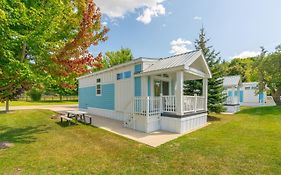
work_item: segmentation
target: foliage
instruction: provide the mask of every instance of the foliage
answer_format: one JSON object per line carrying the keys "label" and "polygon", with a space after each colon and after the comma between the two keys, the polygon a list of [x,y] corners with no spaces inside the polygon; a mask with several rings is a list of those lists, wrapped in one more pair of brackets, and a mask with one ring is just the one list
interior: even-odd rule
{"label": "foliage", "polygon": [[35,88],[31,89],[28,93],[28,94],[32,100],[33,101],[40,101],[41,99],[42,93],[43,92],[38,89]]}
{"label": "foliage", "polygon": [[115,51],[112,51],[106,52],[104,57],[103,58],[103,67],[106,68],[107,68],[120,64],[130,61],[133,59],[133,55],[131,50],[128,48],[121,48],[120,50],[113,52]]}
{"label": "foliage", "polygon": [[101,13],[92,0],[87,0],[61,1],[57,0],[41,1],[34,1],[30,0],[22,1],[17,0],[15,1],[3,0],[0,4],[0,66],[1,82],[0,97],[1,101],[12,99],[16,97],[32,87],[36,81],[36,77],[48,77],[48,81],[44,83],[48,85],[49,81],[56,81],[56,84],[64,88],[68,81],[63,82],[65,77],[73,80],[78,76],[91,70],[92,68],[101,66],[101,54],[95,57],[89,53],[87,49],[91,45],[97,45],[107,39],[105,35],[108,30],[106,27],[102,28],[100,22]]}
{"label": "foliage", "polygon": [[254,69],[256,58],[245,58],[241,59],[239,58],[235,58],[228,62],[223,62],[221,65],[223,69],[224,75],[225,76],[240,75],[242,79],[242,82],[254,82],[258,80],[258,73],[256,69]]}
{"label": "foliage", "polygon": [[[205,30],[206,29],[202,28],[199,33],[199,37],[195,42],[195,48],[202,51],[209,66],[212,73],[212,77],[208,82],[208,111],[211,112],[216,112],[218,113],[223,111],[224,109],[223,104],[225,100],[225,95],[223,95],[223,78],[222,80],[223,75],[223,71],[221,66],[220,65],[221,59],[220,61],[219,53],[214,50],[213,46],[209,46],[208,44],[210,40],[206,38]],[[197,89],[201,89],[202,87],[202,81],[186,81],[185,84],[185,89],[184,87],[185,94],[190,94],[190,93],[194,94]]]}
{"label": "foliage", "polygon": [[272,96],[274,100],[277,105],[281,106],[281,102],[280,98],[281,94],[281,53],[279,49],[278,50],[278,46],[276,51],[267,55],[262,55],[258,58],[257,63],[256,62],[258,72],[259,80],[259,86],[261,91],[266,89],[267,86],[270,89]]}

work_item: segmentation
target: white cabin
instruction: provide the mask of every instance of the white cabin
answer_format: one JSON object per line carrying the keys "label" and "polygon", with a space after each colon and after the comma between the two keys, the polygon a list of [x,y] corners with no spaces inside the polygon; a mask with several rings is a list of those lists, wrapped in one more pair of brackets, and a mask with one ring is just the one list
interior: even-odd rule
{"label": "white cabin", "polygon": [[[208,78],[211,78],[211,73],[209,68],[201,51],[194,51],[186,53],[159,59],[141,58],[100,71],[83,76],[79,78],[79,108],[92,114],[116,120],[123,121],[124,126],[143,132],[152,132],[158,130],[162,130],[179,133],[183,133],[205,126],[207,122],[207,106]],[[203,81],[202,96],[186,96],[183,94],[184,80],[201,80]]]}

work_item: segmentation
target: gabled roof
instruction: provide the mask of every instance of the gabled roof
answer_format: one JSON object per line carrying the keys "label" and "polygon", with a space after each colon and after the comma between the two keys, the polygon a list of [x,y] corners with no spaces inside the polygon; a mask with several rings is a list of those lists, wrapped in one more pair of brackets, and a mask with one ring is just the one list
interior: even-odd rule
{"label": "gabled roof", "polygon": [[[96,72],[85,75],[78,78],[79,79],[84,78],[105,72],[122,67],[127,65],[139,63],[144,62],[148,62],[150,66],[146,68],[139,74],[137,75],[149,74],[154,73],[158,71],[170,71],[173,69],[180,69],[187,72],[197,75],[203,76],[209,78],[212,76],[209,68],[207,63],[201,50],[195,50],[197,51],[193,51],[185,53],[167,57],[161,58],[149,58],[141,57],[137,59],[135,59],[129,62],[114,66],[110,68]],[[201,71],[196,69],[191,66],[195,61],[199,60],[199,57],[201,60],[200,65],[204,68],[204,72]]]}
{"label": "gabled roof", "polygon": [[157,70],[166,69],[181,66],[183,66],[187,64],[191,61],[194,56],[198,55],[200,51],[191,51],[193,52],[189,52],[181,54],[168,57],[164,58],[160,58],[160,59],[152,63],[153,64],[142,72],[151,72]]}
{"label": "gabled roof", "polygon": [[201,50],[195,50],[197,51],[193,51],[185,53],[172,56],[158,59],[158,60],[151,62],[151,66],[143,70],[142,74],[145,74],[163,70],[168,70],[174,68],[179,68],[181,67],[185,69],[186,70],[193,69],[189,66],[193,63],[199,58],[201,57],[202,59],[203,66],[205,66],[207,74],[206,72],[206,74],[209,78],[211,77],[211,73],[207,63],[205,59]]}
{"label": "gabled roof", "polygon": [[233,87],[241,85],[241,79],[240,75],[236,75],[234,76],[228,76],[224,77],[223,86],[226,87]]}

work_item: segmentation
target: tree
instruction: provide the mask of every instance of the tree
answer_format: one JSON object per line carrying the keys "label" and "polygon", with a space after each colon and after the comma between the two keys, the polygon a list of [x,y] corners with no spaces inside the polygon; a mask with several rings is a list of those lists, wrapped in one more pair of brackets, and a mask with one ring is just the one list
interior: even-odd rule
{"label": "tree", "polygon": [[221,64],[221,66],[223,70],[224,76],[240,75],[242,79],[243,82],[247,82],[258,81],[257,73],[256,69],[253,69],[256,58],[242,58],[244,59],[238,58],[234,58],[229,62],[225,62]]}
{"label": "tree", "polygon": [[107,39],[105,35],[109,30],[105,27],[102,28],[100,23],[101,13],[92,0],[87,0],[59,1],[55,0],[43,1],[34,1],[30,0],[22,1],[13,1],[3,0],[0,3],[0,58],[1,63],[0,66],[1,79],[0,100],[5,101],[13,99],[32,87],[35,82],[35,77],[44,77],[51,76],[54,80],[58,80],[56,84],[66,87],[62,77],[74,78],[97,67],[101,67],[102,55],[99,54],[95,57],[88,52],[89,45],[97,45]]}
{"label": "tree", "polygon": [[121,48],[120,50],[113,52],[115,51],[106,52],[104,57],[103,60],[104,68],[107,68],[120,64],[130,61],[133,59],[133,55],[131,50],[128,48]]}
{"label": "tree", "polygon": [[257,64],[257,69],[259,73],[259,89],[260,91],[264,91],[267,87],[269,88],[276,105],[281,106],[281,102],[280,98],[281,94],[281,53],[278,47],[277,47],[275,52],[271,53],[267,55],[265,53],[260,55],[260,56],[257,61],[256,66]]}
{"label": "tree", "polygon": [[[219,52],[216,52],[213,48],[213,46],[209,46],[208,43],[211,40],[206,38],[205,29],[201,28],[198,39],[196,39],[195,43],[195,47],[198,51],[199,50],[201,49],[209,66],[212,73],[212,77],[208,82],[208,111],[218,113],[223,111],[224,109],[223,104],[225,100],[225,95],[223,95],[224,88],[223,87],[223,73],[222,69],[220,65],[221,60],[219,56]],[[185,84],[189,87],[189,91],[193,91],[197,89],[202,86],[202,82],[197,81],[190,84],[195,84],[192,86],[186,84],[191,83],[189,82],[185,82]]]}

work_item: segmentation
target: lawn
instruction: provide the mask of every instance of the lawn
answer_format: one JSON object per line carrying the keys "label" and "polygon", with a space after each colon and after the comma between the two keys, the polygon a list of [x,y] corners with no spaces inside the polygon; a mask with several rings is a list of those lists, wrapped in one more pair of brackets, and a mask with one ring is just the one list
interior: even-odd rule
{"label": "lawn", "polygon": [[15,174],[19,173],[24,174],[281,174],[281,107],[262,107],[260,108],[254,108],[244,109],[239,113],[235,115],[214,115],[212,124],[195,132],[186,135],[158,147],[153,148],[88,125],[65,126],[60,125],[58,119],[50,119],[53,112],[46,110],[27,110],[14,112],[7,114],[4,113],[0,114],[0,141],[8,141],[14,143],[14,147],[0,150],[0,174]]}
{"label": "lawn", "polygon": [[[41,101],[37,102],[27,101],[12,101],[10,102],[10,106],[30,106],[45,105],[63,105],[78,104],[78,101],[76,100],[72,100],[74,101]],[[5,105],[5,103],[0,103],[0,107],[4,107]]]}

